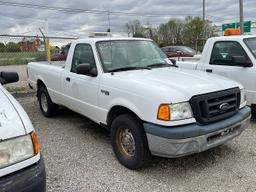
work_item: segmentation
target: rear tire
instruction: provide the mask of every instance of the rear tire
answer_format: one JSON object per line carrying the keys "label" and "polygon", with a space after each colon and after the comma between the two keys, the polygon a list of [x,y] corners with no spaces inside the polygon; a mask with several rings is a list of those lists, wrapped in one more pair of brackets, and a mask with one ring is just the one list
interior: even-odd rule
{"label": "rear tire", "polygon": [[50,97],[46,87],[42,87],[38,90],[38,94],[37,94],[40,107],[42,114],[46,117],[52,117],[56,115],[57,114],[58,106],[57,104],[53,103]]}
{"label": "rear tire", "polygon": [[113,122],[111,126],[111,141],[113,150],[119,162],[124,166],[130,169],[135,170],[140,169],[145,166],[150,162],[151,158],[151,154],[149,150],[146,135],[141,122],[135,115],[131,114],[124,114],[117,117]]}
{"label": "rear tire", "polygon": [[253,105],[251,105],[252,114],[255,118],[256,116],[256,105],[254,103]]}

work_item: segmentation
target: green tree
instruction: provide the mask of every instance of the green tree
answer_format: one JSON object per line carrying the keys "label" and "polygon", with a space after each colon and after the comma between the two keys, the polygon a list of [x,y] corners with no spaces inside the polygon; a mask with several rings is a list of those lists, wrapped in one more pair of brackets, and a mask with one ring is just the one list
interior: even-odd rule
{"label": "green tree", "polygon": [[6,51],[6,47],[4,43],[0,43],[0,52],[5,52]]}
{"label": "green tree", "polygon": [[209,37],[216,36],[216,26],[212,25],[213,24],[209,21],[208,20],[204,21],[199,17],[190,17],[190,16],[185,18],[184,35],[183,40],[184,38],[184,41],[187,45],[192,47],[196,49],[201,51],[203,47],[204,44]]}
{"label": "green tree", "polygon": [[128,34],[134,37],[145,37],[150,38],[157,42],[160,46],[175,45],[186,45],[194,48],[201,51],[205,42],[209,37],[216,36],[217,27],[213,25],[211,21],[204,21],[199,17],[187,17],[184,19],[170,19],[167,23],[163,23],[156,27],[155,28],[149,25],[143,26],[139,20],[133,20],[126,24],[126,27]]}
{"label": "green tree", "polygon": [[21,50],[19,44],[12,42],[10,42],[6,44],[6,51],[9,52],[20,52]]}
{"label": "green tree", "polygon": [[134,37],[144,37],[144,34],[145,30],[141,24],[139,20],[135,20],[131,21],[125,25],[126,29],[128,34],[133,36]]}
{"label": "green tree", "polygon": [[159,26],[158,30],[159,38],[160,42],[164,45],[173,45],[182,44],[184,43],[183,38],[184,25],[184,21],[177,19],[171,19],[166,23],[164,23]]}

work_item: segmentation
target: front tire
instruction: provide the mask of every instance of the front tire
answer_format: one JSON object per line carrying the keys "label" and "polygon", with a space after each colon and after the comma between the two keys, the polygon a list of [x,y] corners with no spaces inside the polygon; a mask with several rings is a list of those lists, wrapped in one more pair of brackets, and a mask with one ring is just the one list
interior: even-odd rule
{"label": "front tire", "polygon": [[138,170],[145,166],[149,163],[151,159],[151,155],[149,151],[147,139],[141,122],[135,115],[131,114],[124,114],[117,117],[113,122],[111,126],[111,141],[113,150],[119,162],[126,167],[133,170]]}
{"label": "front tire", "polygon": [[52,102],[51,98],[50,97],[46,87],[42,87],[38,90],[38,94],[37,94],[39,102],[40,107],[42,114],[46,117],[52,117],[56,115],[58,109],[58,105]]}

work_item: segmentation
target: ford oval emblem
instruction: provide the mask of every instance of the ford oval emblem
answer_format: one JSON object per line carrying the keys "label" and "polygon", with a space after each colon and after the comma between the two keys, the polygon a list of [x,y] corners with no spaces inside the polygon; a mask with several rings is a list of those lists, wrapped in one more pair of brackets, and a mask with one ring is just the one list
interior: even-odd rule
{"label": "ford oval emblem", "polygon": [[220,110],[223,111],[229,110],[228,109],[230,105],[227,103],[222,103],[219,107]]}

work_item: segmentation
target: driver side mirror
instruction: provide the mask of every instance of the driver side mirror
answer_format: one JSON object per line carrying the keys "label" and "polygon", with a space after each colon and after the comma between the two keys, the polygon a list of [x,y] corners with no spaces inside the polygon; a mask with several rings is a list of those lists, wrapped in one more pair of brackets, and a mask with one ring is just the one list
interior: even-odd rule
{"label": "driver side mirror", "polygon": [[169,58],[169,59],[173,64],[174,65],[176,66],[176,60],[172,58]]}
{"label": "driver side mirror", "polygon": [[2,71],[4,72],[0,72],[0,83],[3,84],[13,83],[19,81],[19,77],[17,72],[8,72]]}
{"label": "driver side mirror", "polygon": [[87,75],[89,76],[96,77],[98,73],[97,74],[97,70],[94,66],[94,68],[91,68],[91,65],[87,63],[83,64],[80,64],[78,65],[76,70],[77,72],[77,74]]}
{"label": "driver side mirror", "polygon": [[234,62],[234,64],[244,67],[252,67],[253,65],[249,58],[247,58],[244,56],[232,56],[232,62]]}

